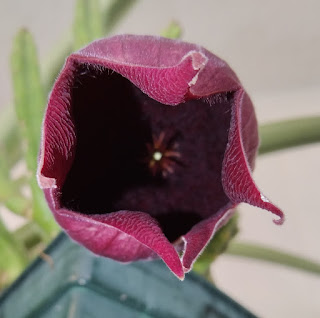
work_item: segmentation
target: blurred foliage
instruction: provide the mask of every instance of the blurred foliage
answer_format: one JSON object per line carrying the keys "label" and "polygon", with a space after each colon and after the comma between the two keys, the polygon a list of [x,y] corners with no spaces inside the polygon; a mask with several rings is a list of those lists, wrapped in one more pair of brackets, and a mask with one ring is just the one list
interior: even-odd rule
{"label": "blurred foliage", "polygon": [[168,27],[163,30],[161,34],[161,36],[166,37],[172,39],[180,39],[182,36],[182,29],[179,24],[175,21],[172,21],[168,26]]}
{"label": "blurred foliage", "polygon": [[[44,239],[48,239],[57,233],[57,226],[46,204],[41,190],[37,185],[36,177],[37,161],[41,128],[42,118],[46,100],[44,89],[43,89],[40,76],[40,69],[37,56],[35,44],[31,34],[23,28],[17,35],[14,40],[11,58],[11,65],[14,95],[14,102],[17,116],[20,124],[21,140],[25,146],[24,157],[26,161],[29,173],[28,184],[30,185],[32,196],[32,220],[38,224],[43,230]],[[12,204],[8,208],[12,208]]]}
{"label": "blurred foliage", "polygon": [[103,18],[101,9],[98,0],[93,0],[89,1],[85,0],[78,0],[76,4],[75,13],[75,17],[73,27],[74,41],[73,45],[73,49],[76,50],[84,46],[93,39],[97,39],[103,37]]}
{"label": "blurred foliage", "polygon": [[28,263],[27,251],[26,251],[21,243],[14,234],[7,230],[3,223],[2,223],[0,219],[0,249],[1,253],[0,262],[0,287],[8,285],[25,267]]}

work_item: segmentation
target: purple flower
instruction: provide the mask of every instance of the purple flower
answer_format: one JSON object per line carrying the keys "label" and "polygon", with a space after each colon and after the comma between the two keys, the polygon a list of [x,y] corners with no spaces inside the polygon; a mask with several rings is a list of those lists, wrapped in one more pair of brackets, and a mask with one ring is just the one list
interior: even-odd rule
{"label": "purple flower", "polygon": [[231,217],[237,204],[244,202],[270,211],[280,217],[274,223],[281,224],[284,219],[283,213],[258,190],[251,175],[259,143],[256,118],[252,104],[237,77],[226,63],[200,46],[175,40],[149,36],[122,35],[96,41],[79,51],[70,55],[52,90],[44,119],[38,176],[39,183],[44,192],[49,205],[57,221],[72,238],[95,253],[123,262],[161,257],[175,275],[182,279],[216,231]]}

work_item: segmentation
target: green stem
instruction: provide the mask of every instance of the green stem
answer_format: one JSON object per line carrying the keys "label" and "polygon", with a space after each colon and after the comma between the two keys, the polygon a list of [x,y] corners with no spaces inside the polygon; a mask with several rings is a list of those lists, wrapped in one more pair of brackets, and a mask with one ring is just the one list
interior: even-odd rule
{"label": "green stem", "polygon": [[320,275],[320,264],[310,260],[291,254],[260,245],[250,243],[238,242],[231,242],[226,252],[227,254],[240,256],[255,259],[261,260],[274,263],[279,264],[298,269],[311,273]]}
{"label": "green stem", "polygon": [[[23,269],[28,263],[28,258],[27,253],[20,241],[17,240],[14,234],[7,229],[0,218],[0,244],[1,246],[0,250],[4,253],[4,249],[9,250],[5,258],[2,254],[3,259],[1,259],[0,264],[0,270],[4,265],[14,265]],[[10,259],[6,259],[7,256]]]}
{"label": "green stem", "polygon": [[261,145],[259,149],[259,154],[263,154],[283,149],[302,145],[316,142],[320,142],[320,116],[313,116],[311,117],[304,117],[296,119],[280,121],[278,122],[261,125],[259,130],[261,139]]}

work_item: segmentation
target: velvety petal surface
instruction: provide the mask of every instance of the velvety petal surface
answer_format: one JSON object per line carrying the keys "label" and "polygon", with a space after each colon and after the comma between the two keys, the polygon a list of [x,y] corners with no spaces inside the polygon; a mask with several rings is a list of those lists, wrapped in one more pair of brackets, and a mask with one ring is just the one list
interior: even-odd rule
{"label": "velvety petal surface", "polygon": [[283,222],[283,213],[258,190],[251,175],[258,146],[257,122],[252,104],[237,77],[226,63],[200,46],[183,42],[158,37],[123,35],[95,41],[85,48],[69,56],[64,67],[51,92],[44,120],[38,174],[39,185],[43,188],[50,207],[57,221],[72,238],[95,253],[124,262],[160,257],[181,280],[218,229],[229,219],[238,203],[245,202],[268,210],[278,216],[277,224]]}

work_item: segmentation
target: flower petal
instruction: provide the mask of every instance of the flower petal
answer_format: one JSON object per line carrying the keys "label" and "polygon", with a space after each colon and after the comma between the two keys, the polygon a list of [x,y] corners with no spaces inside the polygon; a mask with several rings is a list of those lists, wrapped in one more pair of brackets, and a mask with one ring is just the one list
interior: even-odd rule
{"label": "flower petal", "polygon": [[255,156],[257,140],[257,125],[256,120],[251,102],[247,94],[241,89],[235,94],[235,107],[233,107],[231,125],[229,133],[229,142],[225,153],[222,172],[222,183],[226,193],[231,200],[235,203],[245,202],[250,204],[270,211],[280,218],[273,221],[280,226],[284,221],[284,215],[282,211],[268,200],[258,189],[253,180],[251,172],[251,168],[253,164]]}
{"label": "flower petal", "polygon": [[[214,234],[230,218],[237,203],[244,202],[269,210],[280,218],[276,223],[281,224],[284,219],[283,213],[258,190],[251,175],[259,143],[257,123],[253,107],[238,78],[225,62],[198,45],[156,37],[124,35],[96,41],[69,57],[51,92],[44,121],[38,172],[38,180],[57,221],[72,238],[95,253],[124,262],[160,257],[178,278],[182,279]],[[150,177],[150,173],[144,152],[148,144],[150,155],[154,161],[152,143],[155,139],[164,141],[168,144],[160,146],[160,156],[169,156],[153,170],[165,168],[161,180]],[[177,251],[181,246],[175,240],[181,236],[185,243],[182,261]]]}
{"label": "flower petal", "polygon": [[79,62],[90,63],[106,67],[120,74],[128,79],[150,97],[164,104],[172,105],[176,105],[185,101],[185,97],[189,90],[190,85],[194,82],[197,75],[206,64],[208,59],[203,53],[194,50],[194,46],[181,42],[173,42],[167,39],[162,39],[145,36],[138,36],[124,35],[96,41],[72,57]]}
{"label": "flower petal", "polygon": [[183,267],[185,272],[189,272],[192,268],[193,264],[217,231],[224,225],[225,225],[230,218],[234,212],[234,205],[228,204],[215,214],[211,217],[201,222],[196,225],[185,235],[182,238],[184,242],[184,252],[182,260]]}
{"label": "flower petal", "polygon": [[66,231],[71,238],[83,245],[93,252],[99,255],[108,257],[123,262],[129,262],[141,259],[152,259],[160,257],[177,277],[182,280],[184,279],[184,273],[180,259],[177,252],[173,246],[164,235],[156,220],[146,213],[130,211],[120,211],[112,213],[88,215],[82,214],[59,207],[58,196],[55,189],[46,189],[45,194],[48,201],[57,221]]}

